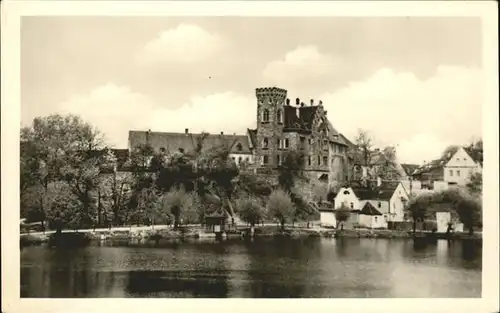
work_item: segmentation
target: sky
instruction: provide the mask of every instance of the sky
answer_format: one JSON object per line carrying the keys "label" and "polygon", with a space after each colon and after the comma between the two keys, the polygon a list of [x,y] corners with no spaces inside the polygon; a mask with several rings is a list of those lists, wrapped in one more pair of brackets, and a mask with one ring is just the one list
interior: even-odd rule
{"label": "sky", "polygon": [[256,128],[256,107],[255,88],[273,86],[287,89],[293,104],[297,96],[309,104],[309,99],[322,100],[333,127],[353,141],[359,128],[369,132],[377,146],[395,145],[399,162],[419,164],[437,158],[448,145],[468,143],[482,134],[482,56],[481,22],[479,18],[455,17],[143,17],[22,17],[21,31],[21,126],[30,125],[34,117],[68,113],[77,114],[103,132],[108,143],[117,148],[127,148],[128,130],[143,130],[181,132],[186,128],[193,132],[228,133],[244,134],[247,128]]}

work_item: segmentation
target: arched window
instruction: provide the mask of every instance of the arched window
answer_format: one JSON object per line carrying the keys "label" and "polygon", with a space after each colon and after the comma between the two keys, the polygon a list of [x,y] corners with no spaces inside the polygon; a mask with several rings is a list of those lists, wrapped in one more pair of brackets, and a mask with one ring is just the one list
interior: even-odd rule
{"label": "arched window", "polygon": [[283,119],[282,112],[283,111],[279,110],[277,112],[277,122],[279,123],[283,123],[282,117]]}
{"label": "arched window", "polygon": [[268,122],[269,120],[269,111],[268,109],[264,109],[263,114],[263,122]]}
{"label": "arched window", "polygon": [[263,140],[263,141],[262,145],[263,149],[267,149],[268,147],[268,138],[265,137]]}

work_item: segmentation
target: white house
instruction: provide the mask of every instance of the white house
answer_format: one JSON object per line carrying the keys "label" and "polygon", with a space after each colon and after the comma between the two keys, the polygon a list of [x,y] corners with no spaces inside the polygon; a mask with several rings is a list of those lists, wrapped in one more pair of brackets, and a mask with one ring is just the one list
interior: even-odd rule
{"label": "white house", "polygon": [[400,222],[404,221],[404,209],[406,204],[409,200],[409,195],[401,182],[387,182],[378,181],[376,187],[372,188],[365,187],[341,188],[335,198],[335,208],[339,208],[344,203],[354,211],[361,211],[364,206],[369,203],[382,214],[383,218],[386,222]]}
{"label": "white house", "polygon": [[472,151],[466,148],[460,147],[456,152],[450,159],[446,164],[444,168],[444,180],[448,185],[452,185],[465,186],[469,181],[471,174],[483,171],[482,170],[482,162],[476,154]]}

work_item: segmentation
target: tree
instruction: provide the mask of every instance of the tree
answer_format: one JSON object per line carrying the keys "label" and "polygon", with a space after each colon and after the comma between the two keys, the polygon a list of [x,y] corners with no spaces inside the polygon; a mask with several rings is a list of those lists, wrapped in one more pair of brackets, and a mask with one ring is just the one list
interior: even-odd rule
{"label": "tree", "polygon": [[265,215],[265,211],[263,207],[259,204],[257,200],[248,196],[243,196],[236,201],[239,215],[242,220],[248,223],[253,227],[264,219]]}
{"label": "tree", "polygon": [[[32,125],[21,129],[21,191],[25,190],[28,185],[39,185],[46,190],[51,182],[65,182],[78,200],[80,207],[79,215],[81,219],[82,225],[90,225],[95,204],[95,198],[94,193],[98,184],[99,167],[102,160],[99,152],[103,147],[102,134],[77,116],[53,114],[47,117],[38,117],[34,119]],[[43,206],[40,211],[44,212]]]}
{"label": "tree", "polygon": [[416,233],[416,228],[417,222],[422,222],[428,217],[429,213],[429,208],[431,205],[434,197],[430,194],[423,194],[411,199],[410,200],[407,206],[406,213],[407,218],[412,220],[413,224],[413,233]]}
{"label": "tree", "polygon": [[277,219],[281,226],[281,229],[284,230],[285,228],[285,223],[289,221],[293,218],[294,214],[294,206],[291,200],[289,193],[281,189],[277,189],[272,192],[269,197],[267,205],[267,209],[269,213],[269,215]]}
{"label": "tree", "polygon": [[174,218],[174,227],[176,230],[179,226],[181,221],[182,215],[183,210],[189,209],[192,204],[192,200],[189,195],[182,189],[177,188],[173,188],[163,196],[162,203],[162,207],[165,213],[170,213]]}
{"label": "tree", "polygon": [[454,210],[458,216],[460,220],[469,231],[469,234],[472,235],[474,231],[474,227],[481,225],[482,215],[482,206],[480,200],[471,196],[462,190],[455,188],[446,190],[433,194],[433,201],[436,203],[442,203],[449,204],[452,210]]}
{"label": "tree", "polygon": [[358,128],[358,134],[355,139],[355,146],[348,151],[348,155],[352,162],[352,170],[354,180],[363,181],[365,182],[369,179],[375,179],[379,177],[383,179],[395,180],[400,178],[401,175],[397,168],[396,148],[392,146],[385,147],[382,151],[379,149],[375,149],[373,145],[373,139],[367,131]]}
{"label": "tree", "polygon": [[482,193],[482,187],[483,181],[481,172],[475,172],[470,175],[469,180],[469,181],[466,185],[467,188],[469,192],[473,195],[481,195]]}
{"label": "tree", "polygon": [[346,203],[342,203],[340,207],[339,208],[335,210],[335,216],[337,223],[337,229],[340,224],[341,230],[343,230],[344,223],[350,218],[351,209],[348,207]]}
{"label": "tree", "polygon": [[285,154],[281,165],[279,169],[278,183],[283,190],[290,193],[295,185],[295,180],[304,178],[301,174],[304,168],[305,162],[303,153],[295,150],[291,150]]}

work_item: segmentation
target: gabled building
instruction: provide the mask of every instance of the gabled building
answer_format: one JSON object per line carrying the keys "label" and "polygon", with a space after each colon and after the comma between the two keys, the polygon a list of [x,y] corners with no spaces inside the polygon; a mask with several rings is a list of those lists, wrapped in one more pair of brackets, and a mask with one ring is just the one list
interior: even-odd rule
{"label": "gabled building", "polygon": [[381,213],[385,221],[397,222],[404,221],[404,209],[406,204],[409,200],[409,195],[402,183],[390,181],[383,182],[379,180],[376,186],[372,187],[354,186],[341,188],[335,197],[334,204],[335,208],[340,208],[344,202],[352,211],[358,212],[362,210],[366,203],[369,203]]}
{"label": "gabled building", "polygon": [[466,148],[460,147],[453,155],[448,162],[444,165],[444,180],[448,185],[453,186],[455,185],[460,186],[465,186],[470,180],[471,175],[482,171],[483,161],[482,151],[471,149],[473,148]]}

